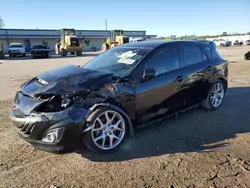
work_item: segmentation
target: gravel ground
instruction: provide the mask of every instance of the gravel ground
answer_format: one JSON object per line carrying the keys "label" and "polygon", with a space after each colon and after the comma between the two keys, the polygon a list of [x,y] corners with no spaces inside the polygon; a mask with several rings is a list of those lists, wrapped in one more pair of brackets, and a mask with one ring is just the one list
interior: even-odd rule
{"label": "gravel ground", "polygon": [[216,111],[211,112],[198,108],[182,114],[177,117],[165,120],[150,127],[136,131],[136,136],[128,139],[118,152],[107,155],[97,155],[85,149],[79,152],[63,155],[56,155],[37,150],[21,139],[18,136],[9,120],[8,115],[13,97],[20,84],[32,77],[47,70],[69,64],[84,64],[96,54],[85,54],[81,57],[53,57],[49,59],[36,59],[20,58],[0,60],[0,135],[0,187],[91,187],[95,188],[100,187],[169,187],[173,188],[178,187],[212,187],[250,187],[250,78],[250,61],[240,60],[246,51],[250,50],[250,46],[245,47],[222,48],[218,49],[222,56],[230,61],[230,77],[229,88],[223,106]]}

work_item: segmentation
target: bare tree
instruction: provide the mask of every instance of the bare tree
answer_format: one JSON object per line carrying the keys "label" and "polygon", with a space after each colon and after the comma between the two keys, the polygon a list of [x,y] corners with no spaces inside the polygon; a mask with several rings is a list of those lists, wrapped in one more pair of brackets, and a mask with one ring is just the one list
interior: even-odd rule
{"label": "bare tree", "polygon": [[5,26],[4,21],[1,17],[0,15],[0,28],[4,27]]}

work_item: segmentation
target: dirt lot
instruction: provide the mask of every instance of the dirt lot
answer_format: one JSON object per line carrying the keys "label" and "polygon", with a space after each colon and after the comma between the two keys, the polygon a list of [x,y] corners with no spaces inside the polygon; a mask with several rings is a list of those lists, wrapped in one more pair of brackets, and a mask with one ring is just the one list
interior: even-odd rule
{"label": "dirt lot", "polygon": [[230,76],[229,89],[223,106],[218,111],[210,112],[200,109],[195,109],[165,121],[147,129],[136,131],[136,136],[129,139],[118,152],[111,155],[97,155],[85,150],[80,152],[63,155],[56,155],[37,150],[19,138],[8,118],[12,98],[21,83],[30,78],[44,71],[67,64],[83,64],[92,58],[93,54],[86,54],[82,57],[75,57],[43,59],[24,59],[0,60],[0,135],[0,187],[91,187],[95,188],[100,187],[169,187],[173,188],[180,187],[220,187],[250,187],[250,61],[241,60],[243,53],[250,50],[250,46],[226,49],[219,49],[220,54],[225,58],[231,61],[230,66]]}

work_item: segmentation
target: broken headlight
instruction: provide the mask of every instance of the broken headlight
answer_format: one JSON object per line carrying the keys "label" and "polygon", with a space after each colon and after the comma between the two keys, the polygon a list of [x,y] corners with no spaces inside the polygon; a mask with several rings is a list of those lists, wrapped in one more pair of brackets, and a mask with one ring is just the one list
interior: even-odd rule
{"label": "broken headlight", "polygon": [[66,108],[70,106],[72,101],[71,100],[71,99],[67,97],[62,95],[61,98],[61,106],[62,108]]}
{"label": "broken headlight", "polygon": [[36,109],[36,111],[41,112],[58,112],[63,110],[71,106],[72,105],[72,101],[70,97],[62,95],[51,95],[53,96],[48,95],[43,96],[45,95],[39,97],[43,99],[44,100],[46,100],[43,104]]}

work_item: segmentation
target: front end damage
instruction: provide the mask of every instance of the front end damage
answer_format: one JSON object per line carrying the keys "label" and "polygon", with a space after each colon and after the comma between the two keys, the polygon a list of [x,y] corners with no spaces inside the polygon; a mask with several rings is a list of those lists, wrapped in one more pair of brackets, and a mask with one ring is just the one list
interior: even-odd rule
{"label": "front end damage", "polygon": [[[28,96],[25,96],[22,92],[18,92],[15,101],[19,100],[18,103],[14,103],[10,116],[18,130],[18,132],[22,138],[29,142],[37,148],[51,152],[60,152],[69,150],[77,148],[81,145],[81,139],[82,133],[85,127],[85,121],[91,111],[87,107],[79,106],[79,107],[72,103],[70,103],[70,100],[57,96],[53,96],[48,99],[34,99]],[[32,110],[28,109],[32,107]]]}
{"label": "front end damage", "polygon": [[[10,117],[14,123],[17,130],[21,137],[37,148],[50,152],[62,153],[62,152],[75,150],[80,148],[82,144],[82,135],[91,128],[86,121],[88,117],[94,109],[100,105],[108,105],[118,109],[127,117],[126,113],[116,106],[112,106],[113,99],[117,97],[116,87],[112,84],[107,84],[98,89],[80,89],[80,87],[73,89],[64,84],[61,90],[56,90],[56,85],[60,84],[60,82],[54,83],[48,83],[44,80],[36,78],[26,83],[21,86],[21,91],[17,92],[12,109],[10,113]],[[36,86],[39,85],[44,85],[43,89]],[[129,122],[131,128],[132,125],[130,121]]]}

